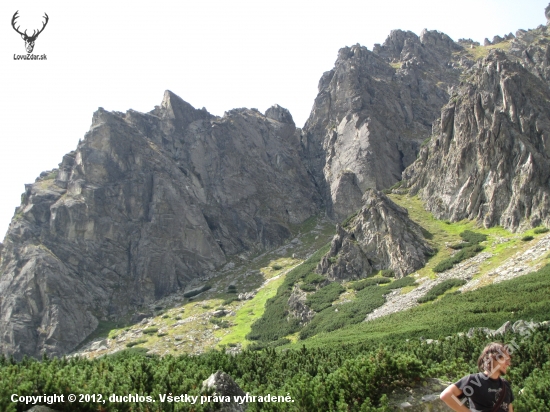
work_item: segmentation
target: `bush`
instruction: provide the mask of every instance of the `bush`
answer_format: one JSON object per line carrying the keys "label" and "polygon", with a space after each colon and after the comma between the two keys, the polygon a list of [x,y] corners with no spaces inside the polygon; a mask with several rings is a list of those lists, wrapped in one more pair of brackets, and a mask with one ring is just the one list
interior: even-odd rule
{"label": "bush", "polygon": [[186,298],[191,298],[197,295],[210,289],[211,289],[211,286],[209,285],[205,285],[199,289],[196,289],[185,293],[182,295]]}
{"label": "bush", "polygon": [[467,283],[465,280],[459,279],[448,279],[429,290],[427,294],[417,300],[418,303],[423,303],[437,299],[437,297],[443,294],[448,290],[454,287],[461,286]]}
{"label": "bush", "polygon": [[169,334],[164,332],[163,333],[159,333],[158,332],[157,337],[163,337],[168,335]]}
{"label": "bush", "polygon": [[304,282],[300,287],[303,291],[310,292],[316,291],[317,289],[317,285],[327,280],[326,279],[326,278],[322,276],[315,273],[310,273],[305,277],[303,282]]}
{"label": "bush", "polygon": [[525,241],[529,241],[534,239],[534,237],[530,235],[529,235],[522,237],[522,239],[520,240]]}
{"label": "bush", "polygon": [[370,286],[389,283],[391,282],[391,280],[387,278],[370,278],[355,282],[351,284],[351,288],[358,291]]}
{"label": "bush", "polygon": [[384,277],[391,278],[395,277],[395,272],[393,270],[389,269],[385,269],[381,271],[381,275]]}
{"label": "bush", "polygon": [[486,240],[487,239],[487,235],[474,232],[473,232],[469,230],[466,230],[461,233],[460,232],[460,237],[466,242],[468,242],[472,244],[477,244],[482,242]]}
{"label": "bush", "polygon": [[321,259],[330,249],[330,243],[328,243],[312,255],[304,262],[290,271],[286,276],[282,285],[277,289],[277,294],[266,302],[265,311],[262,317],[252,324],[251,332],[245,337],[250,340],[274,341],[279,339],[279,336],[285,336],[297,332],[300,326],[300,320],[289,314],[288,307],[288,300],[295,284],[314,272],[317,265]]}
{"label": "bush", "polygon": [[453,256],[438,263],[432,270],[437,273],[445,271],[451,268],[456,264],[462,261],[475,256],[484,249],[483,246],[476,244],[477,245],[470,246],[463,249],[458,252]]}
{"label": "bush", "polygon": [[336,300],[340,294],[346,290],[337,282],[333,282],[316,291],[314,294],[308,296],[306,300],[306,305],[310,307],[313,311],[319,312],[328,307],[332,306],[332,302]]}
{"label": "bush", "polygon": [[415,279],[407,276],[403,277],[394,281],[390,284],[385,287],[390,290],[404,287],[416,285],[416,283]]}
{"label": "bush", "polygon": [[322,282],[326,280],[326,278],[322,276],[315,273],[309,273],[304,279],[304,283],[315,284],[321,283]]}
{"label": "bush", "polygon": [[282,266],[278,264],[275,264],[271,266],[273,270],[279,270],[283,269],[283,266]]}
{"label": "bush", "polygon": [[534,231],[535,234],[540,234],[548,232],[550,229],[546,228],[547,227],[543,227],[541,228],[536,228]]}
{"label": "bush", "polygon": [[300,284],[300,289],[306,292],[313,292],[317,290],[317,286],[312,284],[302,284],[301,286]]}
{"label": "bush", "polygon": [[[383,305],[385,301],[384,294],[388,292],[387,286],[379,287],[367,287],[361,290],[356,293],[356,299],[350,302],[337,305],[337,307],[329,307],[317,314],[300,332],[300,339],[306,339],[319,333],[324,332],[330,332],[344,327],[349,325],[358,324],[364,321],[366,316],[375,309]],[[375,279],[366,279],[370,281]],[[381,278],[387,280],[389,279]]]}
{"label": "bush", "polygon": [[229,285],[227,289],[228,293],[236,293],[237,289],[235,285]]}
{"label": "bush", "polygon": [[455,263],[452,258],[449,258],[444,260],[439,263],[433,268],[433,272],[440,273],[450,269],[454,266]]}
{"label": "bush", "polygon": [[453,249],[458,250],[470,247],[479,244],[487,239],[487,235],[482,234],[470,231],[471,230],[466,230],[459,234],[463,241],[464,242],[448,246]]}
{"label": "bush", "polygon": [[[324,332],[331,332],[349,325],[359,324],[364,321],[367,315],[384,304],[386,300],[384,295],[393,289],[417,284],[412,277],[404,277],[392,282],[387,278],[371,278],[356,282],[351,287],[359,287],[355,300],[333,306],[327,306],[312,319],[300,332],[300,339],[306,339],[319,333]],[[374,282],[379,282],[384,285],[379,286]]]}
{"label": "bush", "polygon": [[461,243],[449,245],[450,248],[456,250],[464,249],[464,248],[472,246],[472,243],[468,242],[463,242]]}
{"label": "bush", "polygon": [[229,298],[223,301],[222,304],[223,305],[228,305],[235,301],[239,301],[238,297],[234,296],[234,297]]}
{"label": "bush", "polygon": [[158,332],[158,328],[154,327],[149,327],[151,328],[147,328],[142,331],[142,333],[147,334],[153,334],[157,332]]}
{"label": "bush", "polygon": [[211,318],[210,317],[209,322],[218,326],[222,328],[227,328],[231,326],[229,322],[228,321],[215,318]]}
{"label": "bush", "polygon": [[144,343],[148,342],[147,341],[146,339],[138,339],[138,340],[126,343],[126,347],[130,348],[137,345]]}

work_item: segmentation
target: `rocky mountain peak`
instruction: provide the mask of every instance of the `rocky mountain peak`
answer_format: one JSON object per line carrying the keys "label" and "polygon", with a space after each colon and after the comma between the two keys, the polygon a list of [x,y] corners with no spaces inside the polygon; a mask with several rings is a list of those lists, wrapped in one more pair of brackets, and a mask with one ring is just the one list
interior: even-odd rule
{"label": "rocky mountain peak", "polygon": [[170,91],[166,91],[160,106],[147,114],[131,110],[124,113],[107,111],[101,108],[94,113],[92,125],[75,151],[64,156],[59,168],[45,173],[28,186],[6,236],[0,264],[0,350],[18,357],[24,354],[38,356],[42,352],[60,355],[73,349],[102,321],[118,319],[138,307],[185,288],[198,278],[204,281],[232,255],[253,253],[279,245],[290,236],[290,225],[300,223],[317,212],[322,201],[300,158],[299,134],[288,111],[276,105],[266,117],[256,110],[240,109],[228,112],[224,118],[214,117],[204,110],[197,110]]}
{"label": "rocky mountain peak", "polygon": [[295,124],[293,120],[292,116],[288,110],[276,104],[266,110],[265,116],[270,119],[275,120],[282,123],[292,124],[293,125]]}
{"label": "rocky mountain peak", "polygon": [[442,105],[448,100],[448,87],[459,84],[460,61],[453,55],[453,51],[462,50],[461,46],[442,33],[434,31],[424,31],[420,37],[413,33],[395,29],[382,45],[375,45],[373,52],[359,45],[340,49],[334,68],[323,75],[319,83],[319,91],[310,116],[304,127],[302,142],[307,163],[325,200],[329,214],[337,219],[343,219],[360,207],[359,199],[368,188],[383,189],[398,181],[404,168],[414,161],[421,143],[429,133]]}
{"label": "rocky mountain peak", "polygon": [[330,279],[358,279],[366,277],[381,269],[391,269],[397,277],[402,277],[424,266],[428,256],[432,255],[434,251],[425,238],[421,227],[409,219],[407,210],[397,205],[382,193],[373,189],[368,189],[362,199],[362,206],[359,212],[342,226],[337,224],[337,232],[332,241],[330,251],[323,257],[317,269],[319,273],[327,274]]}
{"label": "rocky mountain peak", "polygon": [[548,216],[550,194],[548,187],[550,160],[550,91],[542,79],[535,75],[501,50],[492,50],[486,58],[478,62],[468,73],[468,81],[456,88],[448,104],[442,109],[440,119],[435,123],[431,140],[421,151],[418,160],[404,172],[405,187],[410,188],[410,194],[418,193],[426,202],[426,207],[439,218],[456,221],[464,219],[476,219],[487,227],[497,225],[513,230],[550,223]]}

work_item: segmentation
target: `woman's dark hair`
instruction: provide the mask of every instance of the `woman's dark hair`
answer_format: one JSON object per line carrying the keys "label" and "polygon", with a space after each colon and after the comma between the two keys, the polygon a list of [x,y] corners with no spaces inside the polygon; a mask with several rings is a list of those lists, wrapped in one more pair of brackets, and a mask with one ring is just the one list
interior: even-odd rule
{"label": "woman's dark hair", "polygon": [[509,356],[509,352],[507,346],[501,343],[497,342],[492,342],[485,347],[482,352],[477,362],[478,369],[482,372],[486,371],[488,372],[492,372],[493,366],[493,361],[495,360],[500,362],[505,356]]}

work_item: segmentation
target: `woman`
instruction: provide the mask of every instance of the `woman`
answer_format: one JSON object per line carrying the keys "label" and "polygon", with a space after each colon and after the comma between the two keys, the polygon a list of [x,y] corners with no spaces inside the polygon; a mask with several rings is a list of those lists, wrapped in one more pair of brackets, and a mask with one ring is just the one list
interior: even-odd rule
{"label": "woman", "polygon": [[[505,375],[510,363],[510,355],[508,350],[505,345],[493,342],[485,347],[481,355],[478,360],[478,368],[480,372],[466,376],[448,387],[441,394],[439,398],[453,410],[459,412],[468,412],[472,411],[483,412],[513,412],[513,408],[512,404],[514,397],[509,383],[501,378],[501,375]],[[469,403],[469,408],[464,405],[467,399]]]}

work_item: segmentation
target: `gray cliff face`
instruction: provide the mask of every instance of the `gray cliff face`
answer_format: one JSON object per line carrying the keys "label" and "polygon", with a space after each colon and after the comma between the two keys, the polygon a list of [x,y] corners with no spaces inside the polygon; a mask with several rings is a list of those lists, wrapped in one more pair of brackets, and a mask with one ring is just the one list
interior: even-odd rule
{"label": "gray cliff face", "polygon": [[[535,75],[550,85],[550,33],[547,26],[541,26],[531,30],[518,30],[514,39],[510,40],[509,56],[521,64]],[[546,10],[550,10],[547,6]]]}
{"label": "gray cliff face", "polygon": [[419,37],[414,33],[397,30],[392,32],[384,44],[375,46],[372,52],[358,45],[341,49],[334,69],[324,74],[319,83],[319,92],[310,116],[303,130],[303,142],[306,161],[323,195],[330,215],[341,220],[360,208],[362,195],[369,188],[383,189],[400,180],[402,171],[415,160],[421,143],[429,134],[432,123],[438,116],[441,108],[448,100],[448,87],[459,83],[458,78],[464,67],[472,63],[452,53],[462,50],[462,46],[454,42],[447,35],[434,31],[423,31]]}
{"label": "gray cliff face", "polygon": [[544,224],[550,224],[548,214],[550,203],[550,89],[545,81],[499,50],[492,50],[488,57],[479,62],[467,73],[468,81],[458,88],[448,104],[441,110],[441,117],[435,124],[431,141],[421,150],[418,160],[404,172],[404,187],[409,187],[411,195],[418,193],[426,202],[425,206],[438,218],[456,221],[463,219],[477,219],[486,227],[500,225],[512,230]]}
{"label": "gray cliff face", "polygon": [[318,266],[317,271],[328,276],[332,280],[358,279],[366,277],[379,270],[386,269],[392,269],[397,277],[403,277],[424,266],[428,257],[435,252],[424,237],[422,228],[409,219],[407,210],[397,205],[381,192],[371,189],[366,191],[362,200],[363,206],[356,216],[351,219],[344,227],[337,225],[337,232],[332,241],[330,250],[322,259]]}
{"label": "gray cliff face", "polygon": [[289,225],[301,222],[316,212],[321,202],[312,180],[300,160],[300,138],[289,112],[278,106],[269,109],[266,116],[254,110],[239,109],[230,111],[222,118],[214,117],[204,110],[197,110],[167,90],[160,107],[146,114],[129,110],[126,114],[99,109],[94,115],[91,128],[75,151],[65,155],[59,169],[43,174],[35,183],[28,185],[4,241],[0,257],[0,351],[19,357],[23,354],[38,356],[43,350],[57,356],[72,350],[97,327],[99,320],[116,319],[139,306],[186,287],[192,279],[204,278],[225,262],[228,255],[265,249],[279,244],[290,235]]}

